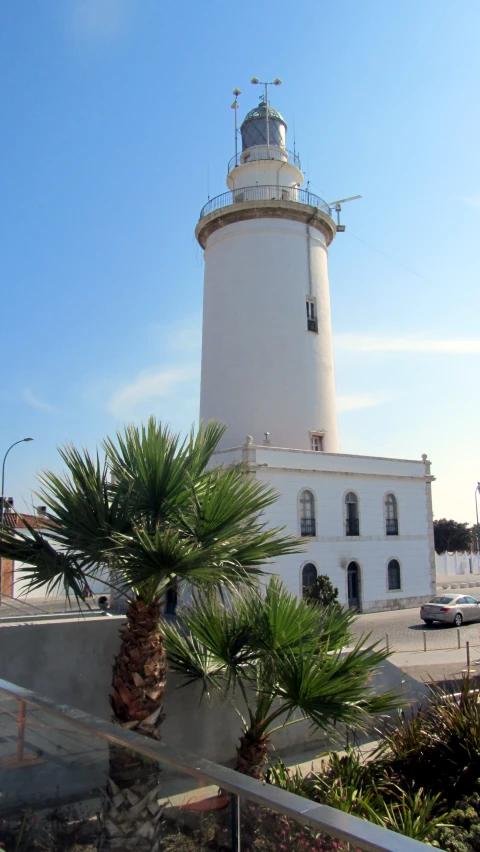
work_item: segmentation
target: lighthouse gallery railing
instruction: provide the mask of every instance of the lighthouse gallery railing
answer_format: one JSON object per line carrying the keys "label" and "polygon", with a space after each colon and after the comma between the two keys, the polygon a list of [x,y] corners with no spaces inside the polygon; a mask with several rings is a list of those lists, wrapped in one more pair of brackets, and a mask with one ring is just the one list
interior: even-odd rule
{"label": "lighthouse gallery railing", "polygon": [[318,196],[306,190],[290,187],[269,185],[245,187],[226,192],[209,200],[200,211],[200,219],[221,208],[248,201],[269,200],[291,201],[316,207],[330,215],[331,209],[327,203]]}

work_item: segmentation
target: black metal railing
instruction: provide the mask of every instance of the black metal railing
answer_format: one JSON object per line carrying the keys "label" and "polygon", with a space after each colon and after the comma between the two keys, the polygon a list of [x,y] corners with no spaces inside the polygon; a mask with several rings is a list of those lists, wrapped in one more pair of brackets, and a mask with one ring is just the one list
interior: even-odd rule
{"label": "black metal railing", "polygon": [[386,534],[389,535],[398,535],[398,520],[396,519],[387,519],[386,522]]}
{"label": "black metal railing", "polygon": [[315,519],[307,519],[301,518],[301,536],[316,536],[316,526]]}
{"label": "black metal railing", "polygon": [[288,162],[301,169],[300,159],[298,154],[287,149],[274,146],[258,145],[260,146],[253,146],[244,151],[239,151],[228,161],[228,173],[238,166],[245,163],[266,160],[277,160],[283,162]]}
{"label": "black metal railing", "polygon": [[291,201],[315,207],[330,215],[331,210],[328,204],[318,196],[308,191],[292,187],[269,185],[256,185],[256,186],[240,188],[226,192],[209,200],[200,211],[200,219],[217,210],[237,203],[266,200]]}
{"label": "black metal railing", "polygon": [[359,518],[348,518],[346,521],[346,536],[359,536]]}

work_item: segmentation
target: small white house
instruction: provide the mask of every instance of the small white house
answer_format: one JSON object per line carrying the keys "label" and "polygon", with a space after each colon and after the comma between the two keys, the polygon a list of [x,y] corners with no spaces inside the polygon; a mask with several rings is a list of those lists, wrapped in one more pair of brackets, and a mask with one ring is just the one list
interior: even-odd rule
{"label": "small white house", "polygon": [[305,539],[306,554],[284,556],[276,562],[274,570],[293,593],[301,595],[303,590],[313,583],[318,574],[327,574],[338,589],[340,601],[365,612],[414,606],[427,600],[435,589],[435,561],[430,491],[431,487],[430,462],[424,457],[421,461],[401,460],[256,446],[249,439],[243,447],[218,452],[217,460],[225,463],[244,462],[256,478],[273,486],[280,494],[279,499],[265,514],[271,526],[286,526],[286,531]]}

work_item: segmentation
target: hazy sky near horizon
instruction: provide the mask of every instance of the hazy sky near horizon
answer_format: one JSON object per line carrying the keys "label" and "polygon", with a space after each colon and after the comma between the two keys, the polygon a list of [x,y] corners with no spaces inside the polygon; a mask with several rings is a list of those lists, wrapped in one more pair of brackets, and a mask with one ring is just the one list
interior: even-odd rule
{"label": "hazy sky near horizon", "polygon": [[295,141],[310,188],[328,201],[361,193],[364,199],[344,206],[346,230],[330,248],[330,273],[341,447],[343,452],[411,458],[427,453],[433,464],[435,516],[474,522],[474,486],[480,478],[478,373],[480,354],[479,230],[480,222],[479,136],[480,8],[479,0],[355,0],[228,4],[221,2],[166,4],[156,0],[4,0],[0,8],[0,85],[3,108],[0,167],[1,301],[0,332],[4,366],[0,392],[0,457],[12,442],[27,435],[36,441],[14,448],[7,463],[6,489],[22,511],[38,502],[31,494],[39,469],[60,469],[56,446],[69,442],[91,448],[126,421],[139,422],[152,413],[184,432],[198,418],[203,262],[193,231],[206,198],[225,192],[226,163],[234,151],[232,89],[240,87],[240,119],[259,100],[249,78],[282,79],[282,86],[272,90],[272,103],[288,121],[288,147]]}

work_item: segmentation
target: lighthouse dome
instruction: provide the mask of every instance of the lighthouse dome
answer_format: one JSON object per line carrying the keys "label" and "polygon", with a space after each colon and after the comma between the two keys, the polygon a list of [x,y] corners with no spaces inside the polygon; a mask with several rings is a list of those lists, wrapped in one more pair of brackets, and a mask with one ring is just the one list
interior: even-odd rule
{"label": "lighthouse dome", "polygon": [[[248,112],[241,126],[242,146],[243,151],[251,147],[267,145],[267,104],[262,100],[257,106]],[[269,105],[268,108],[268,142],[270,146],[284,148],[286,143],[286,133],[287,125],[280,113]]]}

